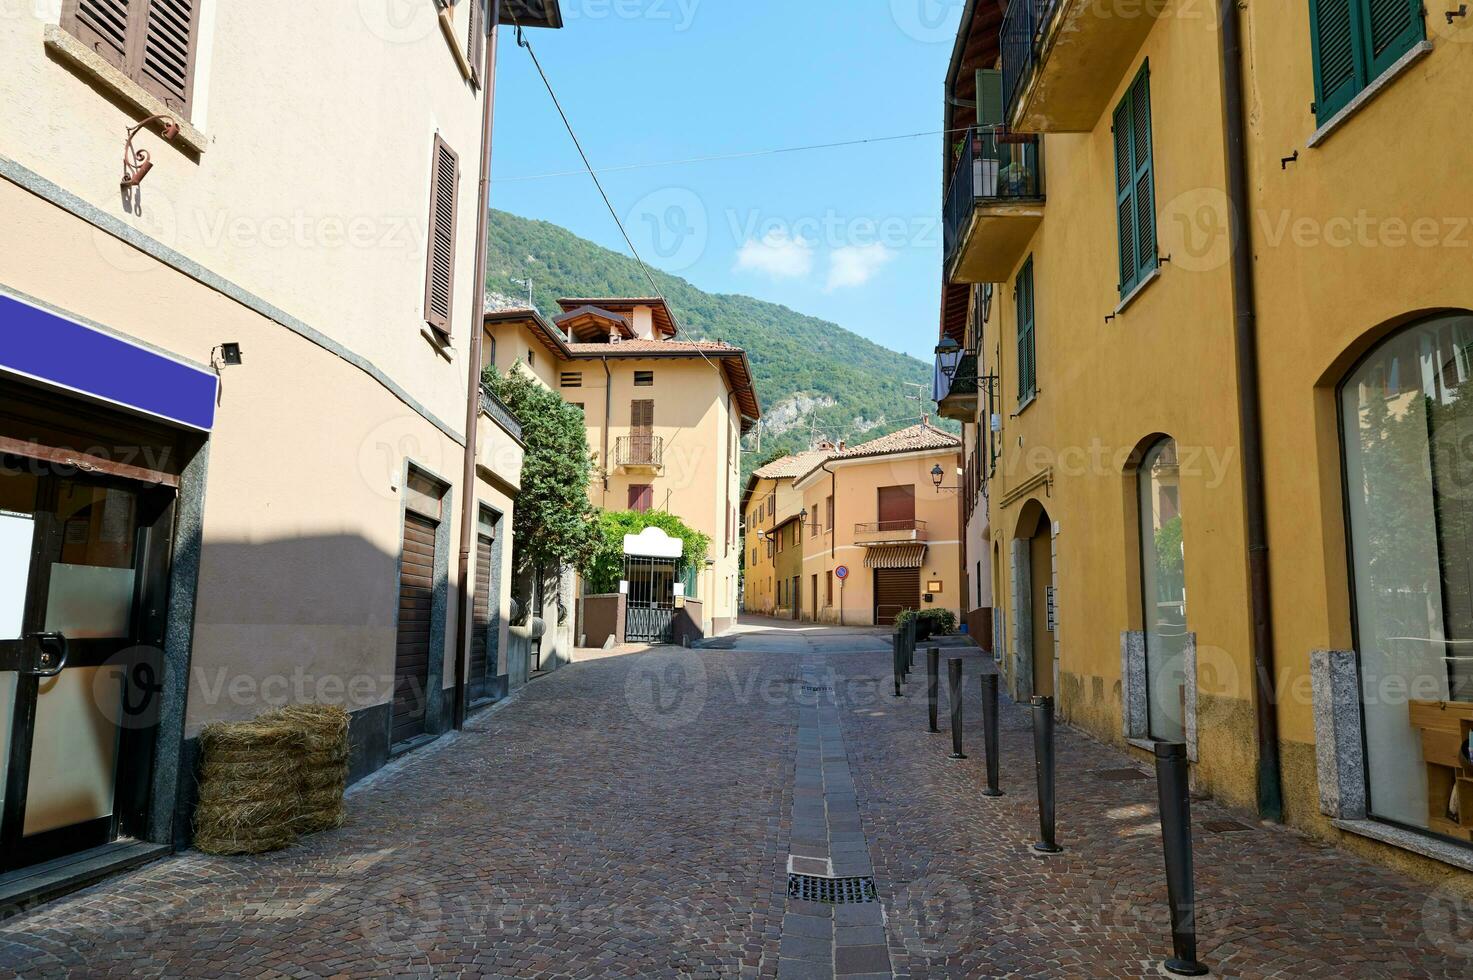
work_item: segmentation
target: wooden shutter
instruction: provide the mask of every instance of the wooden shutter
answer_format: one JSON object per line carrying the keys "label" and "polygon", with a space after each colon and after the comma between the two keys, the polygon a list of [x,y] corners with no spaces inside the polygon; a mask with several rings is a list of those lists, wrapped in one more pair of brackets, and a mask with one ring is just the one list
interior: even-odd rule
{"label": "wooden shutter", "polygon": [[630,485],[628,489],[628,501],[629,509],[638,512],[646,512],[652,509],[653,501],[653,485]]}
{"label": "wooden shutter", "polygon": [[1005,101],[1003,94],[1002,71],[985,68],[976,72],[977,96],[977,122],[979,127],[991,128],[1004,126]]}
{"label": "wooden shutter", "polygon": [[458,157],[437,134],[434,139],[430,191],[430,206],[425,299],[425,321],[434,329],[447,337],[452,333],[452,303],[454,284],[456,241],[458,173]]}
{"label": "wooden shutter", "polygon": [[135,34],[131,21],[143,13],[147,0],[67,0],[62,13],[62,26],[86,46],[126,73],[130,38]]}
{"label": "wooden shutter", "polygon": [[405,517],[401,557],[399,601],[395,664],[395,682],[391,716],[391,744],[397,744],[425,733],[432,617],[435,588],[436,523],[410,512]]}
{"label": "wooden shutter", "polygon": [[197,37],[198,9],[203,0],[148,0],[146,24],[140,40],[141,49],[136,60],[137,68],[136,81],[171,107],[182,111],[187,110],[190,98]]}
{"label": "wooden shutter", "polygon": [[654,423],[653,418],[653,400],[632,400],[631,405],[631,426],[636,435],[647,440],[651,435]]}
{"label": "wooden shutter", "polygon": [[197,42],[200,0],[64,0],[61,26],[183,118],[187,118],[191,97]]}
{"label": "wooden shutter", "polygon": [[1355,8],[1362,0],[1311,0],[1311,43],[1315,74],[1316,116],[1323,122],[1346,105],[1363,85],[1357,66],[1357,16]]}
{"label": "wooden shutter", "polygon": [[468,61],[471,67],[471,81],[478,86],[482,84],[482,75],[485,57],[485,48],[486,32],[483,0],[467,0],[470,4],[469,25],[469,35],[466,51]]}
{"label": "wooden shutter", "polygon": [[489,534],[479,533],[477,539],[474,593],[472,611],[472,640],[467,683],[469,700],[476,701],[489,695],[489,682],[495,671],[493,656],[495,646],[494,631],[491,616],[492,587],[494,575],[492,563],[494,540]]}
{"label": "wooden shutter", "polygon": [[1365,84],[1377,78],[1418,42],[1425,38],[1425,25],[1422,13],[1423,0],[1359,0],[1364,14],[1366,49],[1368,65]]}
{"label": "wooden shutter", "polygon": [[878,488],[878,499],[877,503],[878,519],[884,530],[905,529],[915,522],[915,488],[911,485]]}
{"label": "wooden shutter", "polygon": [[1018,376],[1018,399],[1021,404],[1036,393],[1036,356],[1033,260],[1031,255],[1018,275],[1015,292],[1015,302],[1017,310]]}
{"label": "wooden shutter", "polygon": [[1149,77],[1149,65],[1143,67],[1115,110],[1113,121],[1116,179],[1119,256],[1120,294],[1125,295],[1157,267],[1157,247],[1154,204],[1154,186]]}

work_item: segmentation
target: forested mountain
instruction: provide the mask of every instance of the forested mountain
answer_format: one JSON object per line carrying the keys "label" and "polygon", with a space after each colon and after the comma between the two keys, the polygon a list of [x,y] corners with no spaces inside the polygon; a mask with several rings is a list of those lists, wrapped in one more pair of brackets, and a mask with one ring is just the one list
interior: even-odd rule
{"label": "forested mountain", "polygon": [[[718,339],[747,349],[764,413],[760,456],[755,431],[747,440],[743,474],[775,453],[806,448],[814,436],[860,442],[911,424],[923,413],[935,411],[930,399],[930,367],[923,362],[885,348],[832,323],[743,295],[708,293],[675,276],[652,270],[659,288],[674,309],[686,339]],[[525,305],[526,291],[511,280],[531,278],[535,303],[546,316],[556,315],[559,296],[649,296],[651,287],[635,259],[596,245],[556,225],[493,210],[490,225],[487,291],[495,305]]]}

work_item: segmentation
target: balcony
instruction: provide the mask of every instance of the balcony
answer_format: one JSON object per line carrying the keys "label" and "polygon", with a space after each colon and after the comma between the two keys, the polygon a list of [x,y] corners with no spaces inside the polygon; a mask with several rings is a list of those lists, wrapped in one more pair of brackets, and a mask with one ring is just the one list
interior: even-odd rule
{"label": "balcony", "polygon": [[1006,118],[1014,131],[1028,133],[1091,132],[1106,110],[1149,33],[1166,6],[1168,0],[1138,0],[1132,3],[1103,3],[1098,0],[1011,0],[1004,18],[1000,41]]}
{"label": "balcony", "polygon": [[1044,187],[1041,144],[1037,135],[1011,134],[1001,130],[972,128],[965,136],[946,197],[944,219],[944,243],[947,281],[977,283],[1008,281],[1043,218]]}
{"label": "balcony", "polygon": [[651,435],[636,435],[616,438],[614,460],[616,468],[629,473],[659,473],[663,471],[663,438]]}
{"label": "balcony", "polygon": [[943,418],[970,423],[975,422],[979,402],[978,395],[978,357],[971,352],[963,356],[956,369],[954,378],[949,379],[938,369],[938,412]]}
{"label": "balcony", "polygon": [[892,544],[925,542],[928,536],[926,522],[910,519],[877,522],[861,523],[855,525],[855,543],[864,546]]}

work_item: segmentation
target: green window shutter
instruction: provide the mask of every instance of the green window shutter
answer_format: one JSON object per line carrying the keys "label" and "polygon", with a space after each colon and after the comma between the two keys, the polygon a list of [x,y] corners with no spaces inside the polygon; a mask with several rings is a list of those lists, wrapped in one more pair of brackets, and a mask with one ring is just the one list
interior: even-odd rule
{"label": "green window shutter", "polygon": [[1362,11],[1367,59],[1366,84],[1378,77],[1416,44],[1425,39],[1425,25],[1422,13],[1422,0],[1358,0],[1362,5]]}
{"label": "green window shutter", "polygon": [[980,127],[996,127],[1004,124],[1004,104],[1001,70],[980,70],[976,72],[977,92],[977,122]]}
{"label": "green window shutter", "polygon": [[1123,297],[1158,266],[1149,79],[1149,65],[1146,65],[1126,92],[1113,115],[1119,255],[1119,289]]}
{"label": "green window shutter", "polygon": [[1158,256],[1155,209],[1149,65],[1143,67],[1132,88],[1133,142],[1132,146],[1134,165],[1133,179],[1136,216],[1136,283],[1140,282],[1158,267]]}
{"label": "green window shutter", "polygon": [[1311,44],[1315,75],[1316,118],[1322,123],[1343,108],[1366,83],[1360,61],[1358,39],[1359,6],[1366,0],[1311,0]]}
{"label": "green window shutter", "polygon": [[1135,220],[1133,148],[1133,116],[1130,96],[1127,92],[1127,98],[1115,109],[1113,125],[1116,172],[1116,178],[1119,260],[1119,289],[1123,295],[1133,284],[1137,264],[1135,256]]}
{"label": "green window shutter", "polygon": [[1015,300],[1017,311],[1018,375],[1018,403],[1024,402],[1036,394],[1035,293],[1034,288],[1033,261],[1030,255],[1020,271],[1016,281]]}

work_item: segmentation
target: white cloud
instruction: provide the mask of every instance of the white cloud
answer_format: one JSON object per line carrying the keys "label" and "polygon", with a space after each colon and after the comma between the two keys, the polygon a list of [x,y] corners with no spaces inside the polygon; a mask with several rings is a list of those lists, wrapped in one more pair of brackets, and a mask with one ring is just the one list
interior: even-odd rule
{"label": "white cloud", "polygon": [[807,241],[793,239],[786,231],[776,229],[768,232],[762,239],[749,239],[738,249],[736,267],[738,271],[755,270],[776,278],[804,278],[811,272],[813,267],[813,248]]}
{"label": "white cloud", "polygon": [[896,258],[897,253],[886,245],[877,242],[868,245],[839,247],[831,253],[827,289],[831,291],[863,285],[872,279],[883,267]]}

